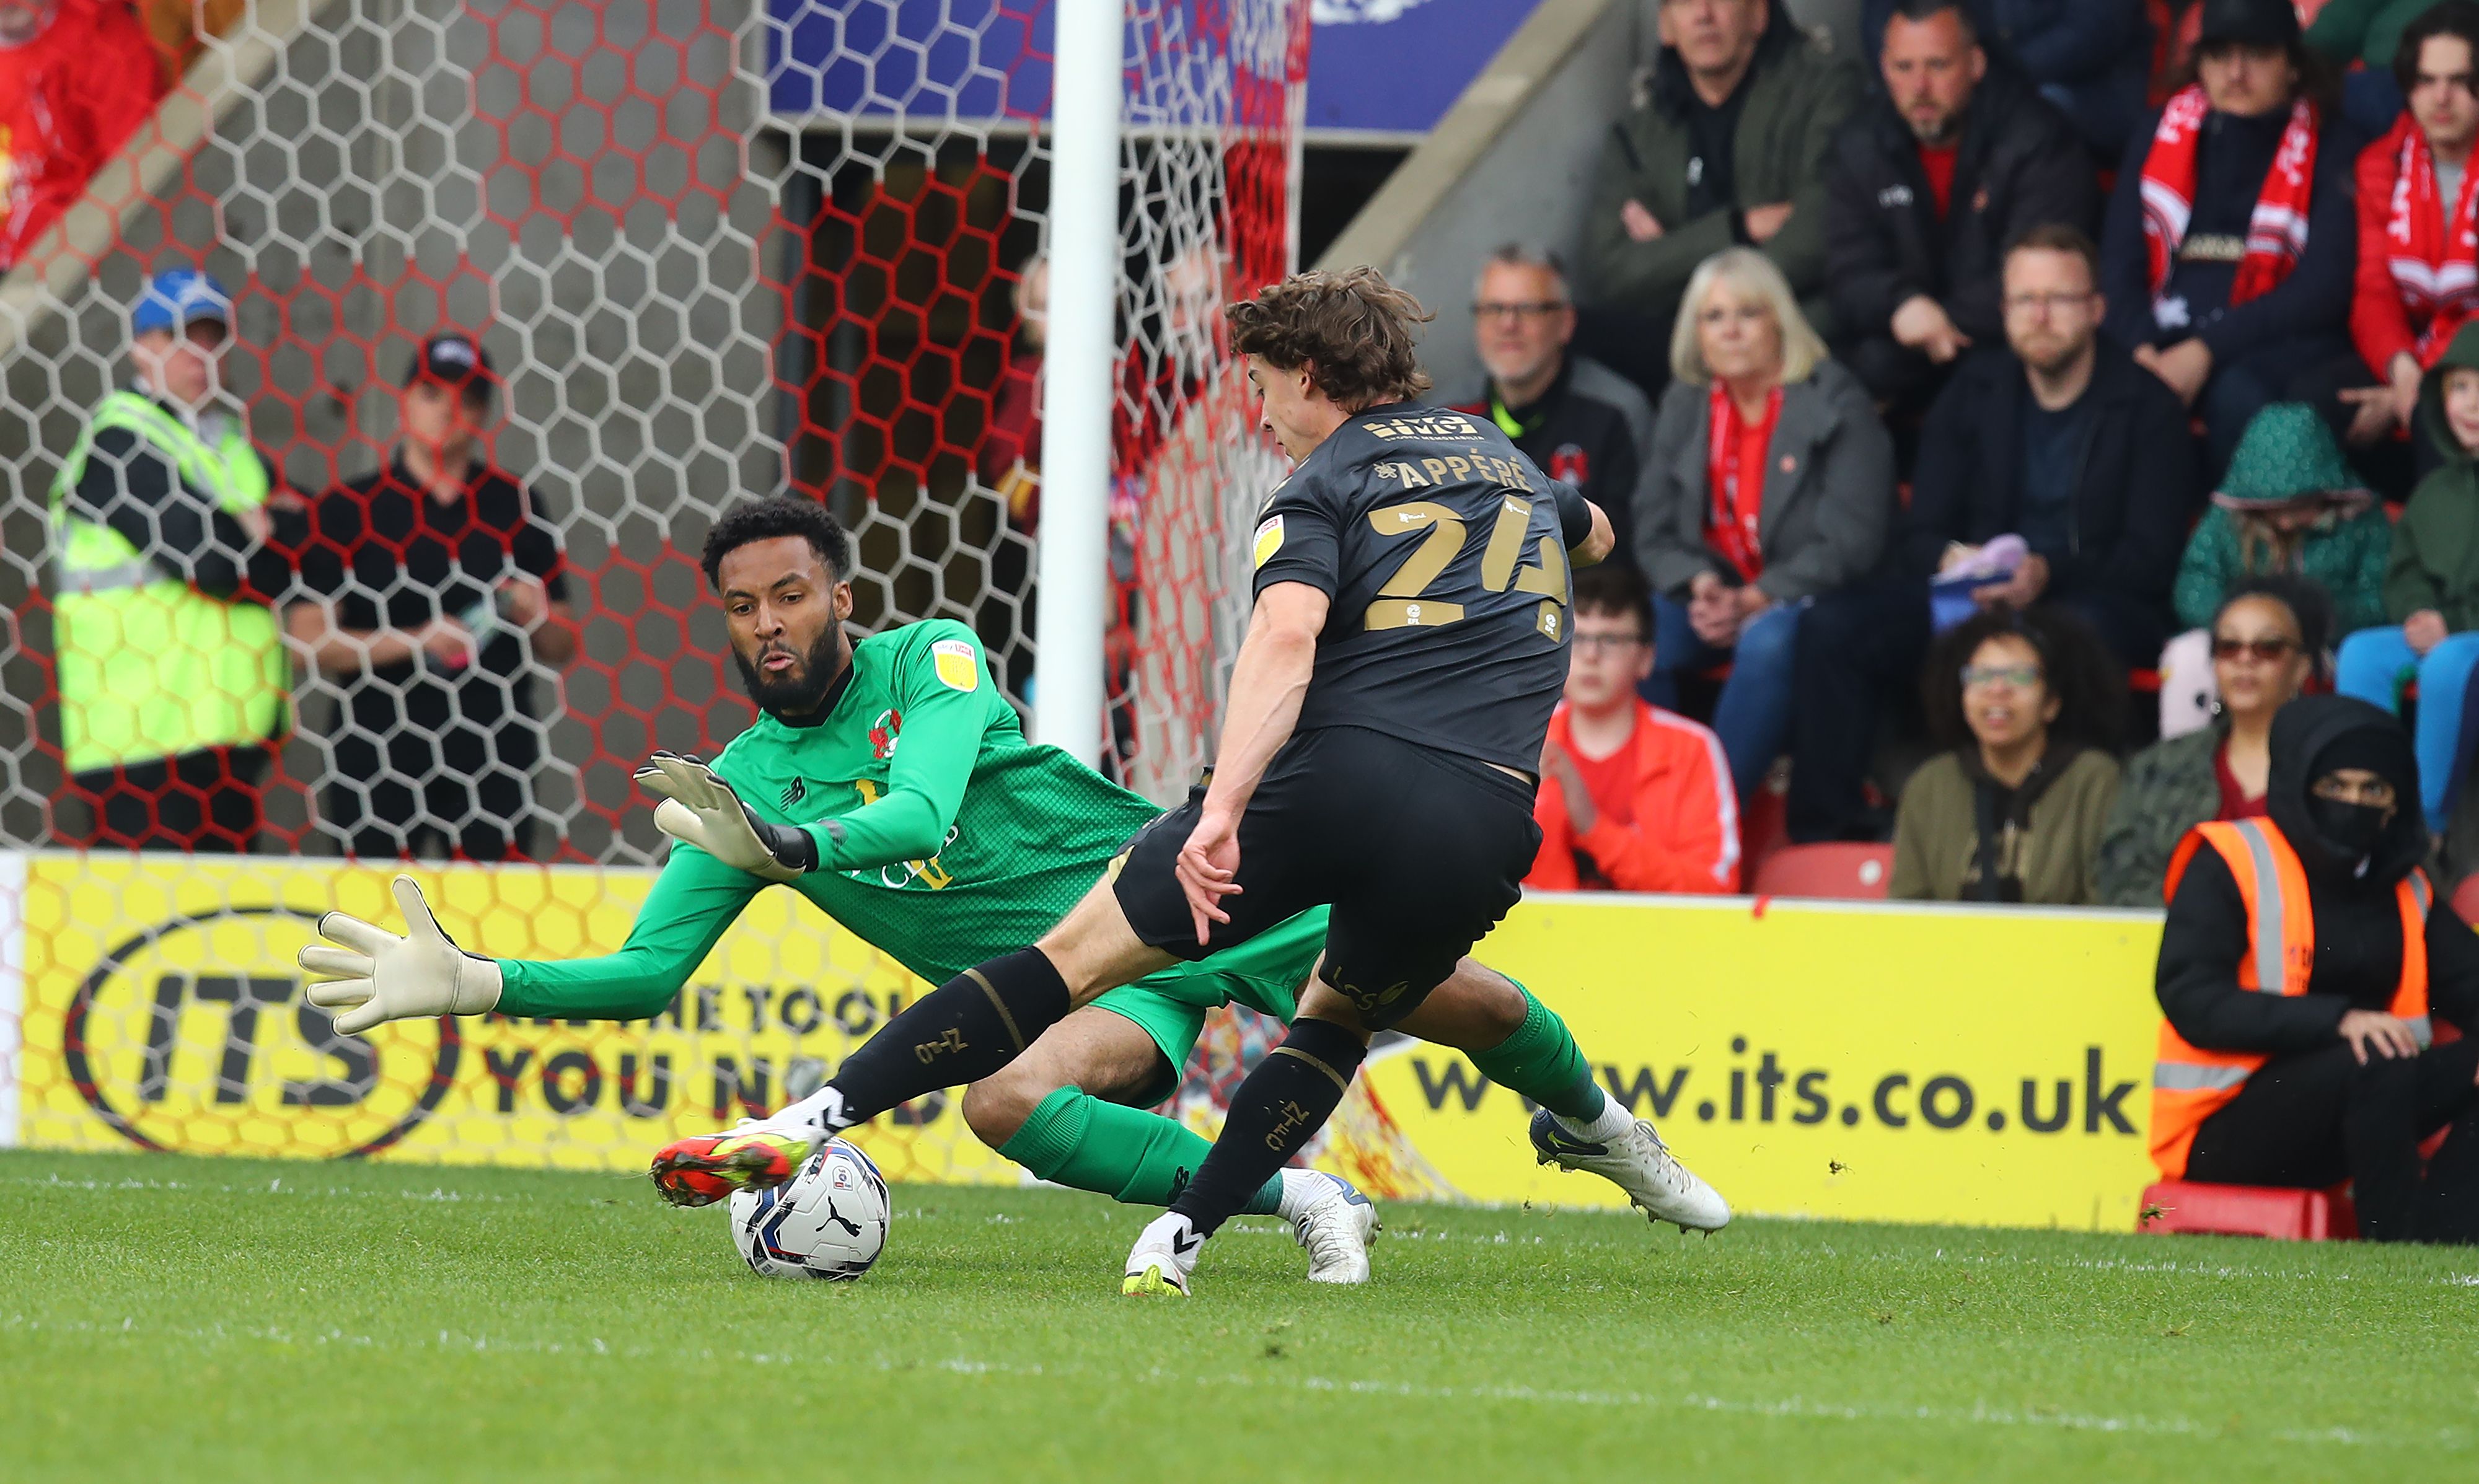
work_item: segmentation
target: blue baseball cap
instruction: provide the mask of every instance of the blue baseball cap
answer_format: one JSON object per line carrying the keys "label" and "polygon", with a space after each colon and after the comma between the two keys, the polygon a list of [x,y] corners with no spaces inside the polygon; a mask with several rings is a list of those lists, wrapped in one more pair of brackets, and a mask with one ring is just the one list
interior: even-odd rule
{"label": "blue baseball cap", "polygon": [[177,331],[195,321],[212,320],[230,326],[234,316],[231,296],[214,277],[197,269],[181,269],[156,273],[130,314],[132,336],[154,330]]}

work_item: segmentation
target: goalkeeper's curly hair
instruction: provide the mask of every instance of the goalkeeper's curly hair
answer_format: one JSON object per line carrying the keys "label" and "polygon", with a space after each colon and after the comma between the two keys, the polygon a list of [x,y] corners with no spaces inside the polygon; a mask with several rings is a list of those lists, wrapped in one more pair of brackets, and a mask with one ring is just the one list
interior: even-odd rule
{"label": "goalkeeper's curly hair", "polygon": [[819,501],[790,495],[779,494],[738,503],[725,513],[711,527],[701,553],[701,566],[709,587],[719,589],[719,570],[722,559],[739,548],[756,541],[784,536],[805,537],[836,581],[850,577],[853,569],[850,537],[840,524]]}
{"label": "goalkeeper's curly hair", "polygon": [[1225,309],[1236,353],[1257,356],[1287,371],[1306,367],[1316,389],[1346,412],[1417,397],[1430,388],[1430,379],[1419,368],[1415,346],[1418,326],[1433,319],[1410,293],[1392,286],[1377,269],[1363,265],[1339,273],[1314,270],[1291,275]]}

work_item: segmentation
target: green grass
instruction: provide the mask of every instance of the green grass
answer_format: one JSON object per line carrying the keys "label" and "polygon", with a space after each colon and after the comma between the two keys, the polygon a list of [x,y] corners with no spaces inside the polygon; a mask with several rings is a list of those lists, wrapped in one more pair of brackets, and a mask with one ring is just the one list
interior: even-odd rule
{"label": "green grass", "polygon": [[1139,1215],[1082,1194],[900,1187],[890,1252],[859,1285],[760,1281],[730,1252],[719,1212],[671,1212],[639,1182],[562,1173],[15,1153],[0,1155],[0,1479],[43,1480],[678,1479],[1213,1479],[1966,1478],[2466,1477],[2479,1454],[2479,1251],[1749,1221],[1707,1241],[1610,1215],[1394,1207],[1367,1289],[1311,1290],[1297,1251],[1269,1221],[1248,1220],[1214,1242],[1188,1304],[1119,1299],[1114,1276]]}

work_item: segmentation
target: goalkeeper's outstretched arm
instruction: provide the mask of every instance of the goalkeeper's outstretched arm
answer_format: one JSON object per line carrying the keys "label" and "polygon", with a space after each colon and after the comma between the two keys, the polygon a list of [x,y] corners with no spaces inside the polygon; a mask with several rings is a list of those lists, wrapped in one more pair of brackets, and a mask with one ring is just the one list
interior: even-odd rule
{"label": "goalkeeper's outstretched arm", "polygon": [[663,1011],[765,882],[684,844],[674,849],[619,951],[604,956],[569,960],[494,959],[461,950],[441,929],[411,877],[397,877],[394,890],[407,926],[403,935],[340,912],[328,912],[319,923],[323,941],[302,949],[300,966],[326,979],[307,991],[312,1003],[337,1011],[336,1029],[349,1036],[393,1019],[498,1011],[512,1015],[579,1019],[641,1020]]}

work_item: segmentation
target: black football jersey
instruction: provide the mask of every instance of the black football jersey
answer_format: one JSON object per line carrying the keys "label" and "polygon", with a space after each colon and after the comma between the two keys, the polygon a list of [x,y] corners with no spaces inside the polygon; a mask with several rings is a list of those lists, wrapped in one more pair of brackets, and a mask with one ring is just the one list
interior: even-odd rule
{"label": "black football jersey", "polygon": [[1357,726],[1458,755],[1536,774],[1548,722],[1567,677],[1571,590],[1559,499],[1576,509],[1573,491],[1561,491],[1486,418],[1408,402],[1367,409],[1333,433],[1274,491],[1254,535],[1255,592],[1278,582],[1307,582],[1332,599],[1296,730]]}

